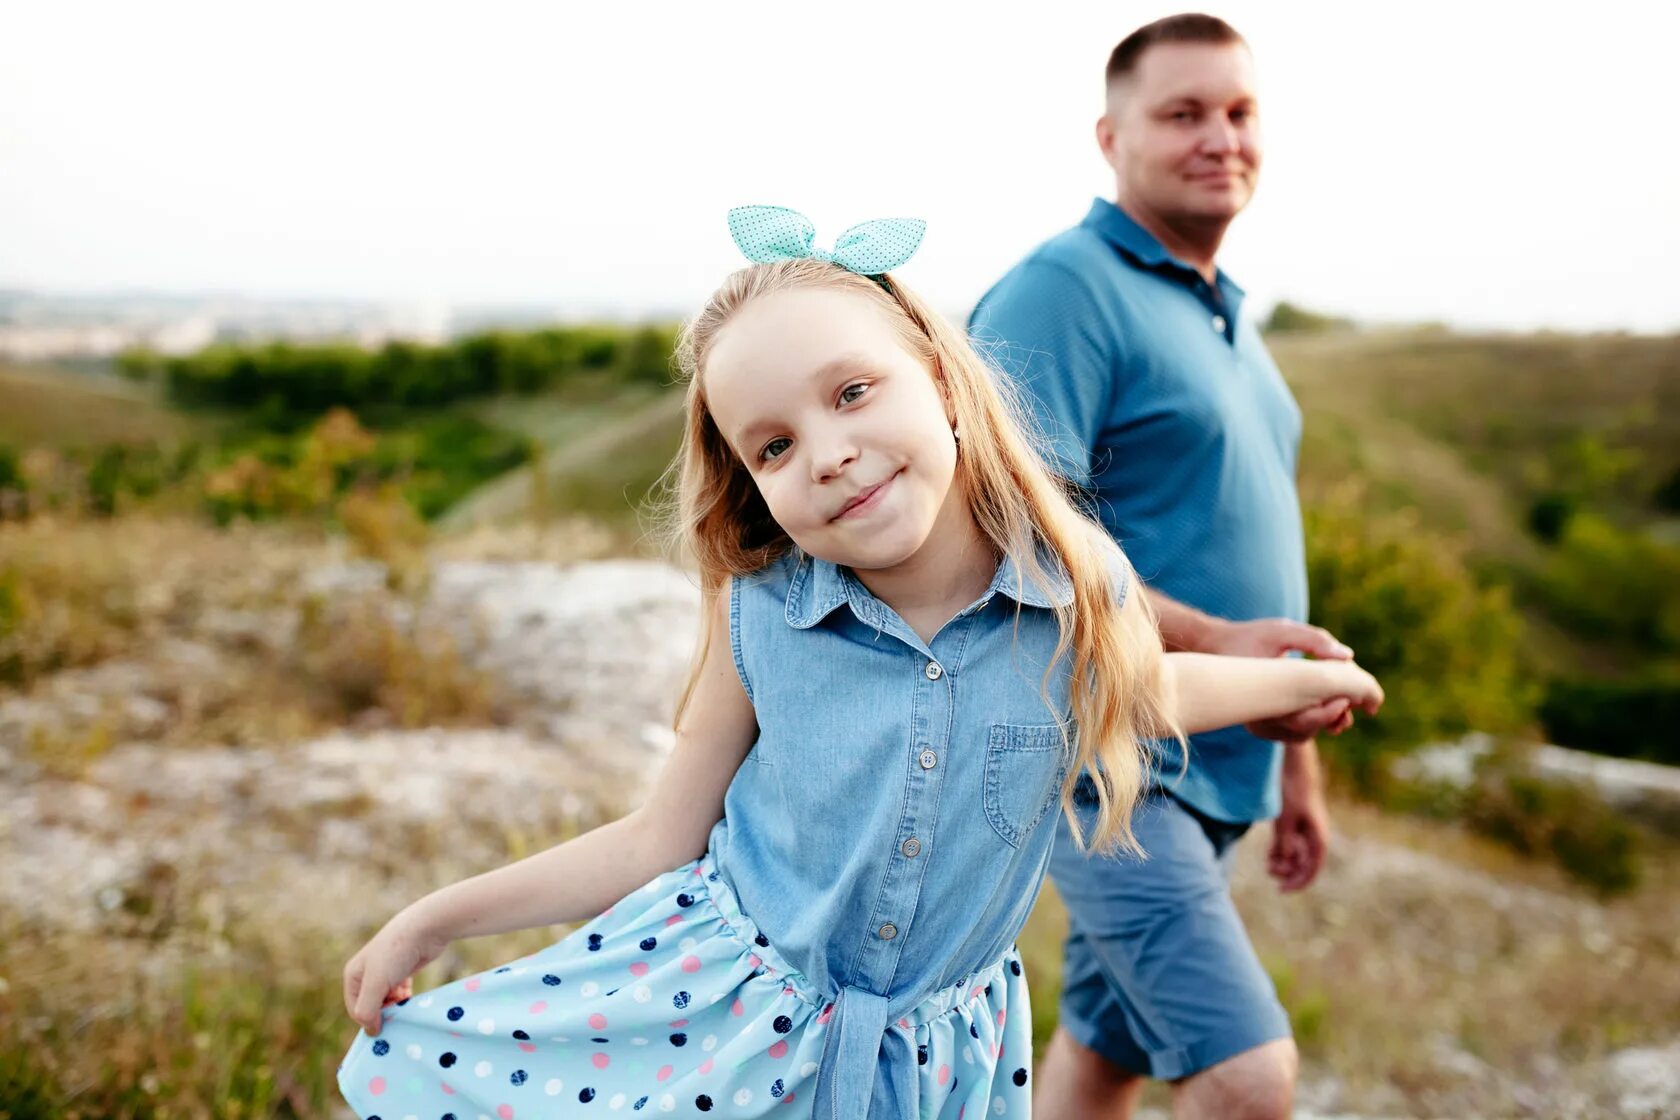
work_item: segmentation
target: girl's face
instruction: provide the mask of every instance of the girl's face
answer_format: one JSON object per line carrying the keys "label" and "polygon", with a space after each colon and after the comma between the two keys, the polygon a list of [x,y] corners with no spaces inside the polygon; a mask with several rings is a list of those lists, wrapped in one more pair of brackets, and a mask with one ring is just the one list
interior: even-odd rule
{"label": "girl's face", "polygon": [[872,571],[892,567],[914,556],[942,522],[967,516],[965,498],[954,484],[956,449],[944,399],[928,369],[902,346],[888,317],[854,292],[798,288],[760,297],[739,311],[715,338],[702,384],[715,423],[751,475],[776,522],[806,553],[850,567]]}

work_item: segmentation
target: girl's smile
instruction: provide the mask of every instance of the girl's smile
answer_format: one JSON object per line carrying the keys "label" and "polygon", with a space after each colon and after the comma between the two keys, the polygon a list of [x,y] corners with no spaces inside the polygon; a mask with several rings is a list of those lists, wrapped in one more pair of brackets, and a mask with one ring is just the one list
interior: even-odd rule
{"label": "girl's smile", "polygon": [[888,489],[902,472],[902,468],[881,482],[866,488],[847,502],[831,521],[861,517],[879,506],[884,499]]}
{"label": "girl's smile", "polygon": [[908,350],[887,316],[857,293],[807,287],[768,294],[742,307],[715,338],[702,384],[714,423],[745,469],[778,526],[806,553],[861,571],[905,570],[952,571],[963,553],[982,554],[960,475],[947,402],[930,367]]}

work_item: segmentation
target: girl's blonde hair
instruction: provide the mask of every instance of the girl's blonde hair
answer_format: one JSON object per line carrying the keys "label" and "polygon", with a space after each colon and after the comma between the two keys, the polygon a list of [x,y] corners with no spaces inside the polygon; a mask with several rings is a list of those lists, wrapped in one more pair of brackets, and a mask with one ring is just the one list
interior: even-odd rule
{"label": "girl's blonde hair", "polygon": [[[794,259],[746,267],[730,275],[679,336],[677,356],[688,385],[682,447],[666,476],[675,475],[674,534],[697,561],[705,602],[714,603],[731,575],[757,572],[794,545],[770,515],[755,483],[718,428],[706,403],[704,370],[717,333],[752,300],[784,290],[818,288],[850,292],[875,304],[897,327],[903,344],[943,384],[962,437],[958,459],[977,526],[999,552],[1011,556],[1024,576],[1048,591],[1050,582],[1035,553],[1040,542],[1060,559],[1074,589],[1072,603],[1056,609],[1061,636],[1044,685],[1064,655],[1072,651],[1071,701],[1076,747],[1060,799],[1081,846],[1087,845],[1073,812],[1073,789],[1081,772],[1092,775],[1099,801],[1098,821],[1089,845],[1101,851],[1138,850],[1130,825],[1131,810],[1144,788],[1149,757],[1143,739],[1176,733],[1162,706],[1159,693],[1161,647],[1155,617],[1122,553],[1099,525],[1079,511],[1027,437],[1026,416],[1006,377],[996,375],[968,340],[901,283],[884,276],[881,283],[819,260]],[[677,707],[679,721],[695,686],[715,613],[708,610],[696,661]],[[1132,582],[1125,610],[1116,603],[1113,580],[1118,569]]]}

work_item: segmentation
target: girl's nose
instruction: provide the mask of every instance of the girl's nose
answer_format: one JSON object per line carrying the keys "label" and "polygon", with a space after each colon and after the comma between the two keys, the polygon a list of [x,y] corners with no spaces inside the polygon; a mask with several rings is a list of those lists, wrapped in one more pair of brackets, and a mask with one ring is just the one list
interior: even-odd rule
{"label": "girl's nose", "polygon": [[827,482],[838,476],[847,466],[857,458],[856,449],[847,443],[837,441],[815,451],[811,459],[812,479],[816,482]]}

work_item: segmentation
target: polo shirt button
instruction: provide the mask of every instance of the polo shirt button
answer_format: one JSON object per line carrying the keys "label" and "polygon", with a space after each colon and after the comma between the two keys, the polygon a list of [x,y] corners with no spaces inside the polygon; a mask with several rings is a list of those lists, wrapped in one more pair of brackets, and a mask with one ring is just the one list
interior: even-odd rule
{"label": "polo shirt button", "polygon": [[894,924],[889,922],[880,927],[878,934],[881,939],[886,940],[890,940],[897,936],[898,930]]}
{"label": "polo shirt button", "polygon": [[1215,332],[1223,334],[1227,326],[1227,320],[1221,315],[1214,315],[1212,319],[1212,328]]}
{"label": "polo shirt button", "polygon": [[925,675],[930,680],[938,680],[943,674],[943,668],[935,661],[929,661],[926,666],[925,671]]}
{"label": "polo shirt button", "polygon": [[917,856],[921,849],[921,844],[918,838],[912,837],[906,839],[901,846],[901,851],[905,857],[913,858]]}
{"label": "polo shirt button", "polygon": [[937,756],[933,750],[929,749],[924,749],[917,758],[922,769],[927,770],[933,769],[937,762]]}

